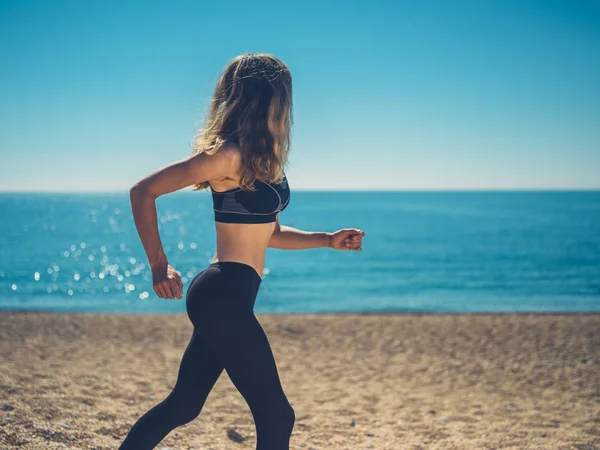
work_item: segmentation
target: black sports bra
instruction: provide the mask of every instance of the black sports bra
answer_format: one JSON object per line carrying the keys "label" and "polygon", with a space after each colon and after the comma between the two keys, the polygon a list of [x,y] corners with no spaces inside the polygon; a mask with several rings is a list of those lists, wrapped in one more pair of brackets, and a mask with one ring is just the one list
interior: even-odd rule
{"label": "black sports bra", "polygon": [[284,175],[281,183],[272,183],[256,180],[254,184],[255,191],[245,191],[240,188],[236,188],[225,191],[216,191],[210,186],[213,202],[214,213],[216,222],[237,223],[266,223],[275,222],[277,214],[286,208],[290,200],[290,191],[286,176]]}

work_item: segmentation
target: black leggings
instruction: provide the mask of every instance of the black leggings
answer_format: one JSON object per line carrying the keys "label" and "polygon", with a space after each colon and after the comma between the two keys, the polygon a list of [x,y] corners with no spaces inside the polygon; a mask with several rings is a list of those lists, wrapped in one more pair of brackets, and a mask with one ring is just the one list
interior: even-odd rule
{"label": "black leggings", "polygon": [[262,279],[251,266],[236,262],[220,262],[212,264],[193,279],[188,288],[186,296],[187,313],[194,327],[192,336],[182,358],[176,383],[172,391],[165,399],[143,415],[133,426],[119,449],[152,450],[170,431],[195,419],[200,413],[209,393],[224,369],[249,406],[255,423],[257,439],[257,450],[288,450],[290,437],[295,421],[294,411],[284,394],[271,348],[265,332],[254,314],[254,303]]}

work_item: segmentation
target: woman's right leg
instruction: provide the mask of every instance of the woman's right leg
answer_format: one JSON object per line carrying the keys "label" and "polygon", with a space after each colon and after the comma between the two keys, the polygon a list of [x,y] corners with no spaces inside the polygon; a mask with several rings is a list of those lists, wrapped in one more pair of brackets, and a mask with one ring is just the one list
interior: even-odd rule
{"label": "woman's right leg", "polygon": [[262,327],[254,314],[245,316],[233,316],[204,324],[197,330],[215,350],[224,364],[230,379],[246,401],[254,418],[257,439],[256,450],[288,450],[295,419],[294,411],[283,390],[269,341]]}
{"label": "woman's right leg", "polygon": [[204,301],[188,301],[188,314],[197,332],[214,350],[233,383],[247,402],[253,416],[257,433],[257,450],[288,450],[290,438],[295,420],[294,411],[284,393],[271,347],[267,337],[253,310],[255,298],[261,281],[257,273],[248,265],[231,262],[216,264],[202,276],[203,280],[191,289],[199,294],[196,298]]}
{"label": "woman's right leg", "polygon": [[283,390],[273,354],[267,337],[255,315],[237,315],[233,314],[227,317],[221,317],[217,320],[213,317],[205,322],[199,319],[200,325],[196,327],[199,333],[216,351],[224,365],[226,372],[249,406],[254,419],[257,436],[257,450],[288,450],[295,419],[295,413]]}

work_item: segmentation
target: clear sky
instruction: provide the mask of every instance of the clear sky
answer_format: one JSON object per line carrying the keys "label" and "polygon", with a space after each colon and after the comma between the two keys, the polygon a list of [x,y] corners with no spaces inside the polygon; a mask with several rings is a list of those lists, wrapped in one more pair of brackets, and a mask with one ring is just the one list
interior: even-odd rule
{"label": "clear sky", "polygon": [[147,173],[190,154],[193,135],[204,115],[218,75],[229,59],[243,52],[273,52],[290,67],[294,81],[295,123],[287,175],[295,189],[600,189],[600,1],[509,0],[437,1],[142,1],[0,1],[0,190],[125,190]]}

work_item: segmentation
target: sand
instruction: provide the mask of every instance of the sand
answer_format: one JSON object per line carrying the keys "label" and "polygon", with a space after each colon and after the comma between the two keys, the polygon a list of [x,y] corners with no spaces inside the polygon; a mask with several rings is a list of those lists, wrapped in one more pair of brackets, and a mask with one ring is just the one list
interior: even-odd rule
{"label": "sand", "polygon": [[[600,315],[347,315],[258,315],[273,347],[284,389],[297,415],[291,442],[291,449],[600,449]],[[186,315],[109,315],[21,313],[0,313],[0,448],[47,449],[116,449],[136,419],[168,394],[176,378],[179,362],[192,331]],[[156,447],[167,449],[255,449],[255,432],[249,408],[224,371],[198,419],[173,431]],[[230,438],[239,433],[242,443]]]}

